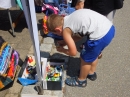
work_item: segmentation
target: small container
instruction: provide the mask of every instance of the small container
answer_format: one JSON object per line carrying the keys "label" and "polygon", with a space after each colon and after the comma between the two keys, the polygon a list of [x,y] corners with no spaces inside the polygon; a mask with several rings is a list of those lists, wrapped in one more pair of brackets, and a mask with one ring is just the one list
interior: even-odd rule
{"label": "small container", "polygon": [[[63,78],[64,74],[63,73],[65,61],[64,59],[47,59],[47,62],[42,62],[47,64],[45,65],[46,64],[42,65],[43,75],[43,89],[48,90],[62,90],[63,85],[62,87],[63,83],[62,85],[63,81],[64,76]],[[62,66],[62,72],[60,78],[59,79],[61,80],[55,81],[48,81],[46,80],[46,76],[47,72],[45,71],[47,66],[48,66],[48,61],[50,65],[56,65],[54,66],[58,65],[56,66]],[[44,69],[44,70],[43,71],[43,69]]]}

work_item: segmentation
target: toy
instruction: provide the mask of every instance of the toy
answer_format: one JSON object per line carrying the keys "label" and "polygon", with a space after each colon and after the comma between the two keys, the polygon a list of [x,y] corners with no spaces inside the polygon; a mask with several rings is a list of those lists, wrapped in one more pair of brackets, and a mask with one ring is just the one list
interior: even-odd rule
{"label": "toy", "polygon": [[7,76],[13,78],[14,76],[15,71],[16,69],[17,64],[18,66],[19,54],[17,53],[18,52],[14,50],[11,56],[11,58],[8,71]]}
{"label": "toy", "polygon": [[34,66],[35,65],[35,61],[30,55],[28,58],[28,62],[29,66]]}
{"label": "toy", "polygon": [[9,68],[7,75],[8,76],[12,78],[14,75],[15,66],[14,65],[14,58],[15,58],[14,54],[12,54],[10,63]]}
{"label": "toy", "polygon": [[75,8],[73,8],[69,5],[71,4],[60,4],[59,7],[59,15],[62,15],[63,17],[70,14],[75,11]]}
{"label": "toy", "polygon": [[58,8],[48,4],[44,4],[43,2],[42,11],[43,12],[47,11],[46,12],[46,15],[49,15],[53,13],[54,14],[58,14],[58,10],[59,12]]}
{"label": "toy", "polygon": [[46,78],[47,81],[59,81],[61,76],[62,76],[62,66],[60,65],[52,65],[48,64],[48,66],[46,68],[47,73]]}
{"label": "toy", "polygon": [[53,75],[55,78],[60,76],[60,74],[58,73],[54,73],[54,75]]}
{"label": "toy", "polygon": [[36,73],[36,66],[27,66],[27,68],[26,68],[29,73],[35,75]]}
{"label": "toy", "polygon": [[31,56],[28,57],[28,61],[29,63],[33,62],[33,60]]}
{"label": "toy", "polygon": [[43,19],[43,30],[44,34],[48,34],[48,29],[46,24],[47,20],[47,16],[45,15]]}
{"label": "toy", "polygon": [[25,65],[27,65],[23,74],[24,78],[30,79],[34,80],[35,79],[36,71],[36,65],[35,60],[32,56],[28,56],[27,59],[27,64]]}
{"label": "toy", "polygon": [[2,52],[2,55],[0,57],[0,74],[3,74],[4,71],[7,66],[6,67],[7,63],[6,65],[7,57],[9,55],[8,51],[9,53],[10,47],[11,46],[7,45]]}
{"label": "toy", "polygon": [[18,65],[19,57],[19,53],[18,52],[14,50],[13,54],[15,55],[15,65]]}

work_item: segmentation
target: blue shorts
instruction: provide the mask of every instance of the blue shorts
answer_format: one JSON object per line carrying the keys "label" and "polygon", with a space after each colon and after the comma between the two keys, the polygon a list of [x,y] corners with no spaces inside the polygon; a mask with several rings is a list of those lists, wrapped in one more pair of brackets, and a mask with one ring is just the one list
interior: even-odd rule
{"label": "blue shorts", "polygon": [[115,33],[115,29],[113,25],[106,35],[102,38],[98,40],[88,40],[84,43],[85,47],[81,52],[80,57],[81,55],[81,57],[85,62],[89,62],[90,63],[96,60],[99,55],[106,46],[108,46],[108,45],[114,37]]}

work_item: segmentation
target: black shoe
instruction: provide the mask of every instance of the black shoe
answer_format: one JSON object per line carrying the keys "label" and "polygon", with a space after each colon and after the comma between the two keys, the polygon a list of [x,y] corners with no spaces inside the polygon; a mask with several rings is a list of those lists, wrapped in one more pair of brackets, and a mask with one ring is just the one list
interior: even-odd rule
{"label": "black shoe", "polygon": [[97,79],[97,75],[94,71],[94,74],[90,75],[89,75],[86,77],[92,81],[95,81]]}

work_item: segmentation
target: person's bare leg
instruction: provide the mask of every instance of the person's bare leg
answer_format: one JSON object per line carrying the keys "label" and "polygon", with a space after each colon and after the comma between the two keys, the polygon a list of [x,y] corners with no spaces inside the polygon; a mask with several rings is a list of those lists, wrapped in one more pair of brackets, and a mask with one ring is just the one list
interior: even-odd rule
{"label": "person's bare leg", "polygon": [[97,65],[98,61],[98,58],[92,63],[91,68],[89,72],[89,74],[93,74],[96,70]]}
{"label": "person's bare leg", "polygon": [[[87,78],[86,77],[90,72],[91,71],[91,72],[96,70],[96,67],[98,60],[97,58],[94,62],[90,63],[85,62],[81,57],[81,63],[80,67],[81,65],[80,70],[79,80],[83,80]],[[92,69],[93,70],[91,70],[91,69]]]}

